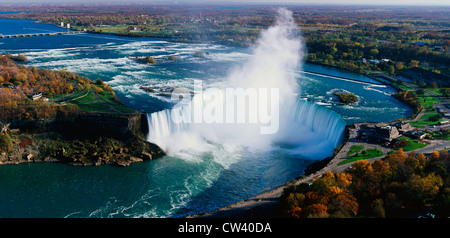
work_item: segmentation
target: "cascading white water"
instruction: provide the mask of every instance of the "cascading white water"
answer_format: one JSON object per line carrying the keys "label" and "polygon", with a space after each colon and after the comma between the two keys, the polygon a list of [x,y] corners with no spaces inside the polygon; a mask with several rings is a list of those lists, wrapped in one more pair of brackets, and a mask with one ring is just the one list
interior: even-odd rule
{"label": "cascading white water", "polygon": [[[341,143],[345,123],[338,114],[320,106],[297,99],[300,90],[296,78],[293,72],[299,68],[303,53],[301,38],[298,34],[291,12],[281,8],[278,13],[277,23],[262,33],[248,61],[231,72],[223,84],[223,88],[201,91],[196,94],[190,103],[176,105],[173,109],[168,109],[148,115],[149,134],[147,140],[158,145],[170,155],[176,155],[187,151],[204,152],[213,149],[215,145],[230,144],[252,150],[269,150],[274,145],[288,145],[290,151],[308,158],[316,159],[330,156],[334,148]],[[277,123],[276,133],[262,134],[260,129],[268,122],[255,121],[250,123],[193,123],[197,114],[196,108],[203,112],[210,109],[212,97],[215,101],[215,114],[221,108],[225,108],[231,103],[228,97],[224,96],[225,88],[254,89],[258,92],[258,107],[247,105],[245,114],[257,118],[261,115],[261,111],[269,112],[276,115]],[[278,94],[261,94],[261,89],[275,89]],[[274,123],[273,116],[269,122]],[[276,104],[272,103],[275,98]]]}
{"label": "cascading white water", "polygon": [[[291,108],[291,117],[284,119],[282,123],[280,130],[277,134],[270,136],[272,142],[280,144],[288,144],[292,146],[291,152],[300,154],[304,157],[314,159],[323,158],[332,154],[335,147],[339,146],[342,142],[346,124],[339,114],[316,104],[302,100],[300,100]],[[147,140],[161,146],[161,148],[170,154],[182,150],[206,151],[204,141],[219,143],[216,138],[206,138],[207,134],[201,134],[199,128],[203,126],[190,123],[182,123],[186,121],[192,121],[192,116],[189,108],[178,107],[170,110],[168,109],[147,115],[149,132]],[[172,118],[180,115],[185,118],[180,118],[181,123],[175,123]],[[240,132],[233,135],[239,134],[247,140],[248,135],[242,135]],[[243,141],[241,139],[232,137],[231,140]],[[259,136],[263,137],[268,135],[257,135],[253,134],[250,136]]]}
{"label": "cascading white water", "polygon": [[330,143],[334,148],[341,144],[343,137],[343,133],[345,129],[346,124],[344,120],[342,120],[340,115],[333,111],[327,109],[323,107],[306,101],[301,100],[296,104],[295,115],[295,121],[300,123],[311,129],[312,131],[324,136]]}

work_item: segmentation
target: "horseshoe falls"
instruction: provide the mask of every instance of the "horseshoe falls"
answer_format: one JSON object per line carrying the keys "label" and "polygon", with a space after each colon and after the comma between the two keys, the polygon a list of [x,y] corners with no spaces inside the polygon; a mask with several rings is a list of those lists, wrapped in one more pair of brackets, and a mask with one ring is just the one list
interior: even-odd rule
{"label": "horseshoe falls", "polygon": [[[211,211],[248,198],[280,186],[302,174],[305,168],[314,161],[332,155],[333,149],[341,143],[345,124],[365,121],[384,122],[411,115],[410,109],[389,95],[395,90],[387,87],[372,86],[302,73],[303,70],[370,81],[367,77],[332,68],[301,63],[304,53],[301,36],[292,23],[289,12],[281,11],[275,25],[262,33],[257,43],[249,49],[219,45],[170,42],[158,39],[86,34],[61,35],[48,37],[22,37],[2,40],[0,53],[25,54],[28,58],[24,66],[54,69],[65,69],[93,79],[100,78],[113,88],[119,98],[127,105],[148,113],[149,139],[168,151],[168,156],[157,160],[136,163],[124,168],[110,166],[88,167],[75,167],[57,163],[36,163],[0,166],[0,204],[2,217],[182,217],[190,214]],[[244,104],[235,104],[235,111],[241,106],[248,108],[244,123],[227,123],[226,92],[229,88],[246,92]],[[190,100],[171,99],[143,91],[140,86],[159,88],[168,87],[189,89],[195,93]],[[0,19],[0,25],[10,24],[15,29],[39,28],[57,31],[58,27],[26,20]],[[337,89],[344,89],[360,97],[358,103],[343,106],[337,104],[332,93]],[[139,64],[128,57],[152,54],[157,61],[154,65]],[[194,105],[203,115],[203,123],[195,122]],[[262,134],[261,130],[270,126],[275,129],[273,133]],[[217,120],[223,104],[223,122],[210,123]],[[192,57],[196,51],[206,52],[204,58]],[[196,89],[193,83],[197,80],[202,81],[202,89]],[[164,60],[170,55],[177,55],[176,61]],[[255,97],[256,107],[250,107]]]}

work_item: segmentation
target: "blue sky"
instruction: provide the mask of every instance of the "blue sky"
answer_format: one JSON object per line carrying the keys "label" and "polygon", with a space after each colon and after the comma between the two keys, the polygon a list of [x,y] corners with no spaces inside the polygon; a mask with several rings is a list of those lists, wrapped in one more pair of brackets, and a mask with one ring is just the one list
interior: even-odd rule
{"label": "blue sky", "polygon": [[[168,3],[172,3],[179,2],[177,3],[188,2],[202,2],[215,3],[213,2],[224,3],[226,2],[231,3],[243,3],[247,2],[252,3],[289,3],[312,4],[337,4],[360,5],[441,5],[450,6],[450,0],[278,0],[280,1],[274,0],[131,0],[134,2],[147,2]],[[81,2],[85,3],[88,2],[94,2],[103,3],[112,2],[110,3],[119,2],[129,2],[131,1],[119,0],[16,0],[18,1],[10,0],[0,0],[0,3],[24,2],[28,3],[49,2],[62,2],[66,3]]]}

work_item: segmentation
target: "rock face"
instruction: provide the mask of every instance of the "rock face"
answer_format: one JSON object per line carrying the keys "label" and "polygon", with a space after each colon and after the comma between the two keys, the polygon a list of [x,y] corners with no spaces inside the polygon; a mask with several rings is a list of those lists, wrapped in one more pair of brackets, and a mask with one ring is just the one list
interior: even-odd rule
{"label": "rock face", "polygon": [[23,132],[34,133],[50,132],[55,131],[63,134],[72,135],[78,137],[91,137],[106,136],[116,138],[125,138],[138,133],[146,134],[147,130],[145,114],[141,113],[131,114],[115,114],[83,112],[74,117],[68,117],[37,120],[17,120],[9,122],[12,129],[18,129]]}
{"label": "rock face", "polygon": [[144,152],[142,154],[142,159],[145,160],[152,160],[152,155],[150,153]]}
{"label": "rock face", "polygon": [[[98,166],[104,164],[110,164],[120,166],[128,166],[132,163],[159,158],[166,154],[156,145],[143,140],[148,131],[147,119],[145,113],[129,114],[114,114],[84,113],[72,118],[57,118],[49,120],[17,121],[11,121],[12,129],[18,130],[15,134],[15,148],[9,153],[2,154],[0,157],[0,164],[6,164],[27,162],[50,161],[56,161],[74,165],[83,165],[81,166],[93,165]],[[27,135],[33,140],[32,145],[26,145],[22,143],[22,147],[20,147],[20,135]]]}

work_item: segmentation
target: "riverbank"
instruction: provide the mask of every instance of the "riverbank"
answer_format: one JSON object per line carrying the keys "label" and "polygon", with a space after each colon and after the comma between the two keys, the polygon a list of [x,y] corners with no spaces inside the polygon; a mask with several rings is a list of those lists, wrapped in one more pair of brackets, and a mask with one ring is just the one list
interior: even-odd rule
{"label": "riverbank", "polygon": [[[309,175],[304,176],[300,175],[300,178],[289,182],[280,187],[219,209],[206,213],[193,214],[187,217],[190,218],[277,218],[285,216],[281,212],[279,199],[283,193],[284,189],[290,186],[305,183],[310,184],[316,179],[320,178],[323,173],[328,172],[342,172],[351,167],[356,161],[345,163],[342,162],[354,155],[350,152],[351,148],[356,145],[366,149],[378,149],[382,151],[383,156],[379,156],[367,159],[366,160],[370,162],[383,159],[392,149],[392,148],[375,143],[364,142],[359,139],[361,125],[368,126],[375,126],[380,123],[357,123],[346,127],[346,135],[344,141],[331,159],[328,158],[321,161],[326,165],[314,169]],[[427,140],[425,147],[410,151],[418,154],[422,153],[428,155],[436,151],[448,150],[450,147],[450,140]],[[416,113],[409,121],[415,121],[424,114]],[[447,125],[440,125],[444,128],[447,128]],[[444,103],[450,104],[448,99]]]}
{"label": "riverbank", "polygon": [[2,153],[0,156],[0,165],[8,165],[25,163],[46,162],[56,162],[76,166],[98,166],[107,164],[124,167],[128,166],[133,163],[160,158],[165,154],[155,146],[150,143],[135,138],[125,141],[116,140],[109,137],[102,137],[90,139],[69,139],[60,134],[53,132],[33,134],[12,134],[12,139],[14,144],[18,144],[8,153]]}
{"label": "riverbank", "polygon": [[[280,187],[222,208],[206,213],[194,214],[186,217],[188,218],[282,218],[285,216],[280,209],[280,203],[279,199],[282,195],[285,189],[290,186],[294,186],[303,183],[311,184],[315,180],[321,177],[321,175],[327,172],[332,172],[337,173],[342,172],[351,167],[354,162],[347,163],[340,165],[340,163],[349,157],[347,154],[349,150],[355,143],[347,141],[337,155],[324,167],[311,174],[289,182]],[[450,146],[450,141],[437,141],[415,151],[416,154],[430,154],[434,151],[447,150]],[[368,159],[366,160],[370,162],[383,159],[385,155]],[[356,130],[350,130],[350,133],[354,135],[350,138],[354,138]],[[372,144],[367,146],[367,148],[377,148],[377,146]],[[384,154],[388,151],[385,147]]]}

